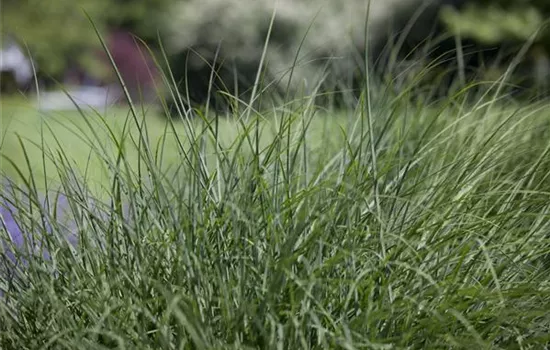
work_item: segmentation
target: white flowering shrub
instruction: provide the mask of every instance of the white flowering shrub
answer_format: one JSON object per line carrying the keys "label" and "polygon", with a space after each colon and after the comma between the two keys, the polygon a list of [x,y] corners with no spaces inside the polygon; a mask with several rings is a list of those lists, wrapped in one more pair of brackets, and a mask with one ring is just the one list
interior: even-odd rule
{"label": "white flowering shrub", "polygon": [[[236,85],[245,90],[253,84],[261,59],[272,16],[275,16],[265,60],[265,75],[268,84],[284,90],[288,85],[290,69],[294,67],[290,86],[293,90],[302,89],[311,92],[328,75],[341,79],[350,74],[359,66],[353,58],[361,58],[364,48],[368,1],[361,0],[179,0],[166,16],[164,32],[165,46],[175,58],[170,65],[178,79],[184,76],[190,86],[189,96],[199,98],[206,93],[213,60],[224,63],[217,66],[218,82],[223,81],[230,90]],[[372,0],[370,4],[368,38],[369,46],[378,47],[385,39],[389,29],[402,27],[423,2],[422,0]],[[239,84],[233,79],[235,75],[239,77]],[[427,6],[426,14],[430,13]]]}

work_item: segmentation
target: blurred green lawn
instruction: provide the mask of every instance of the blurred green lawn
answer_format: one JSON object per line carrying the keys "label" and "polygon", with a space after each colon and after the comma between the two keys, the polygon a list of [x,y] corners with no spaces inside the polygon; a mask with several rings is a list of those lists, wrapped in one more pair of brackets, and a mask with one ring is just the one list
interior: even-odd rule
{"label": "blurred green lawn", "polygon": [[[104,146],[115,154],[114,143],[109,141],[108,127],[121,136],[126,114],[125,109],[119,108],[102,111],[86,110],[86,118],[91,126],[87,125],[86,121],[78,111],[39,111],[30,103],[22,99],[10,99],[2,101],[1,126],[1,140],[0,144],[2,159],[0,167],[3,173],[17,179],[17,173],[9,159],[14,162],[26,177],[32,171],[36,179],[43,180],[46,176],[50,181],[56,178],[56,167],[52,159],[44,159],[42,155],[49,153],[55,154],[61,148],[64,155],[81,171],[86,174],[87,179],[94,181],[101,180],[107,175],[97,154],[93,149],[90,142],[94,138],[91,128],[106,141]],[[26,165],[25,152],[31,165],[31,169]],[[99,146],[99,142],[95,139],[94,146]],[[103,114],[105,118],[100,118],[98,112]],[[52,151],[43,153],[42,149]],[[151,129],[153,133],[159,127]]]}
{"label": "blurred green lawn", "polygon": [[[104,110],[85,109],[85,118],[78,110],[60,111],[38,111],[32,103],[22,98],[1,99],[0,140],[0,169],[3,174],[15,179],[20,178],[12,163],[13,162],[26,177],[32,172],[39,187],[47,178],[50,185],[58,180],[56,162],[43,158],[44,154],[56,155],[58,163],[60,151],[80,173],[88,185],[94,184],[106,186],[111,176],[100,156],[106,156],[114,160],[117,155],[117,142],[125,137],[124,147],[126,160],[137,169],[139,150],[135,145],[139,137],[139,132],[128,107],[117,107]],[[158,165],[164,172],[182,163],[182,157],[173,130],[188,149],[189,129],[183,121],[175,121],[173,129],[165,118],[156,110],[138,109],[139,118],[146,117],[147,132],[153,154],[158,155]],[[319,116],[314,117],[308,129],[308,149],[326,149],[330,146],[341,147],[343,136],[341,129],[348,120],[327,115]],[[219,143],[228,148],[237,141],[245,129],[256,123],[242,123],[233,118],[219,118]],[[262,150],[271,143],[280,121],[279,116],[261,123],[261,143]],[[195,132],[199,135],[207,134],[206,143],[213,144],[212,133],[204,130],[208,127],[197,118],[193,121]],[[27,166],[25,154],[27,154],[31,167]],[[246,143],[240,151],[250,149]],[[103,147],[107,154],[99,151],[98,146]],[[256,131],[249,130],[251,139]],[[317,152],[321,157],[324,152]],[[301,132],[296,130],[296,136]]]}

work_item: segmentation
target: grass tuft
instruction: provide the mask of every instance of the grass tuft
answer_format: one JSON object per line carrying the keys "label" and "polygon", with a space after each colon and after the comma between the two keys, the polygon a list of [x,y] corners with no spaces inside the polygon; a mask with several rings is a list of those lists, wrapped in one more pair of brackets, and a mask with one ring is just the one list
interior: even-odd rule
{"label": "grass tuft", "polygon": [[[495,348],[539,349],[550,343],[550,213],[549,110],[546,104],[517,105],[502,94],[487,94],[473,102],[467,88],[435,105],[415,102],[407,89],[396,93],[377,88],[370,82],[358,102],[350,96],[346,109],[321,109],[311,95],[261,112],[248,102],[224,118],[207,113],[180,121],[155,116],[136,105],[102,114],[88,110],[45,116],[6,106],[2,121],[12,129],[2,135],[3,178],[0,235],[4,250],[0,254],[0,347],[7,349],[191,349],[214,348],[254,349],[339,348],[348,349]],[[261,87],[256,88],[252,100],[261,98]]]}

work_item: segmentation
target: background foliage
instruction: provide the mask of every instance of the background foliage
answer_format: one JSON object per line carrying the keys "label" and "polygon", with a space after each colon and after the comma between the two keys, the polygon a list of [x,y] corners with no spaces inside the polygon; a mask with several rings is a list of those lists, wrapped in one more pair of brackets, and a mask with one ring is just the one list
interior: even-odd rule
{"label": "background foliage", "polygon": [[[550,14],[550,2],[540,0],[523,0],[519,1],[499,0],[489,0],[473,1],[469,0],[458,12],[447,7],[442,12],[442,20],[453,33],[459,33],[463,36],[472,38],[484,43],[501,43],[505,41],[526,41],[541,27]],[[536,42],[543,43],[548,34],[547,29],[536,38]]]}
{"label": "background foliage", "polygon": [[550,32],[547,21],[550,17],[550,2],[543,0],[523,0],[519,1],[505,0],[485,0],[473,1],[465,1],[458,9],[447,7],[442,10],[440,18],[446,29],[471,43],[475,43],[477,48],[497,47],[507,53],[506,59],[499,62],[501,72],[507,68],[507,64],[519,53],[523,46],[527,49],[525,55],[521,60],[515,76],[517,82],[533,85],[542,92],[547,91],[550,78]]}
{"label": "background foliage", "polygon": [[150,39],[156,36],[156,31],[159,24],[157,20],[160,11],[172,0],[56,0],[55,2],[34,0],[23,1],[13,0],[2,1],[2,34],[8,34],[14,36],[23,46],[27,46],[41,73],[55,77],[59,79],[70,64],[77,64],[82,66],[93,74],[100,74],[99,67],[94,62],[93,51],[101,49],[100,43],[90,22],[86,17],[86,12],[101,32],[105,33],[109,27],[121,27],[129,30],[145,39]]}
{"label": "background foliage", "polygon": [[[100,48],[96,35],[82,10],[86,10],[103,33],[110,28],[123,28],[131,31],[155,47],[160,36],[169,54],[169,64],[181,89],[186,80],[191,100],[204,101],[209,94],[212,66],[216,60],[215,89],[229,90],[238,95],[249,90],[256,78],[275,2],[268,0],[61,0],[54,2],[5,0],[2,5],[3,33],[12,34],[29,48],[42,74],[60,78],[69,65],[76,63],[97,76],[101,71],[90,53]],[[406,34],[406,40],[401,43],[401,58],[415,52],[416,72],[443,53],[457,50],[453,37],[437,42],[432,49],[418,50],[419,46],[448,30],[452,34],[459,34],[467,47],[464,53],[468,78],[479,78],[479,73],[496,72],[491,78],[499,77],[522,45],[550,14],[550,3],[542,0],[511,1],[507,0],[400,0],[373,0],[370,5],[369,38],[371,59],[382,65],[389,63],[380,58],[382,52],[398,42],[397,36]],[[314,91],[322,80],[327,91],[354,88],[364,69],[366,1],[360,0],[296,0],[280,0],[278,4],[265,63],[264,78],[269,86],[284,90],[289,86],[295,91]],[[541,31],[517,75],[528,76],[531,83],[544,84],[550,74],[548,31]],[[440,72],[457,70],[457,55],[453,52]],[[393,75],[403,75],[403,67],[389,65]],[[491,61],[496,70],[485,69],[486,61]],[[433,86],[435,76],[423,77]],[[486,52],[481,59],[473,57],[480,51]],[[409,21],[416,23],[408,28]],[[410,72],[410,65],[404,70]]]}

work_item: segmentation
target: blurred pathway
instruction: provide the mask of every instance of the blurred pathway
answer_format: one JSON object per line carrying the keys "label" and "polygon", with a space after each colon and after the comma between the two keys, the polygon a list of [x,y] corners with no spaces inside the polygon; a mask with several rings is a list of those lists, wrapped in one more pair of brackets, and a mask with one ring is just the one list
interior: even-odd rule
{"label": "blurred pathway", "polygon": [[37,98],[37,105],[38,109],[43,111],[58,110],[75,110],[77,107],[84,108],[105,109],[114,105],[119,101],[119,95],[117,87],[105,87],[84,86],[78,87],[68,88],[67,92],[63,91],[43,92],[40,93]]}

